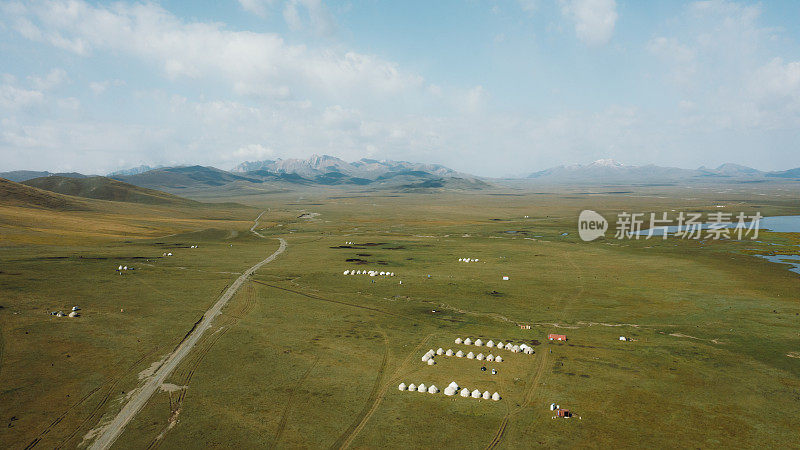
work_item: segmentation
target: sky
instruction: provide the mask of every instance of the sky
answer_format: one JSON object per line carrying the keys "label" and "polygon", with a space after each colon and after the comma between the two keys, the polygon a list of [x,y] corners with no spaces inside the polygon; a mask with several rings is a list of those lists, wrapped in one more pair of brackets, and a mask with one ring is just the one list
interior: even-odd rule
{"label": "sky", "polygon": [[800,2],[561,0],[493,0],[391,1],[257,0],[98,2],[78,0],[0,1],[0,171],[29,169],[103,174],[132,166],[199,164],[231,169],[240,162],[327,154],[351,161],[366,157],[442,164],[457,170],[483,176],[517,176],[560,165],[581,164],[608,157],[628,165],[652,164],[688,168],[731,162],[771,171],[800,166]]}

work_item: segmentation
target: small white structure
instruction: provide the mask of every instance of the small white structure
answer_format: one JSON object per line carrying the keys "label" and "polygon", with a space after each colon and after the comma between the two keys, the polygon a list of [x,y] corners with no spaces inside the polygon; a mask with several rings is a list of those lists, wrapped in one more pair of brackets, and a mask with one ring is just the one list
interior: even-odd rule
{"label": "small white structure", "polygon": [[443,347],[442,349],[441,347],[436,350],[436,355],[443,355],[444,353]]}
{"label": "small white structure", "polygon": [[494,401],[499,401],[501,398],[498,392],[496,392],[492,394],[491,399]]}
{"label": "small white structure", "polygon": [[529,347],[526,347],[524,351],[525,354],[534,354],[534,352],[533,348]]}
{"label": "small white structure", "polygon": [[460,395],[465,398],[469,397],[470,396],[470,392],[467,388],[463,388],[460,392]]}
{"label": "small white structure", "polygon": [[435,385],[431,385],[428,389],[428,393],[433,394],[435,394],[439,392],[439,390]]}
{"label": "small white structure", "polygon": [[503,276],[502,279],[504,281],[508,281],[509,279],[509,277],[507,276]]}
{"label": "small white structure", "polygon": [[463,341],[460,337],[455,339],[455,344],[462,344]]}
{"label": "small white structure", "polygon": [[485,399],[487,400],[491,398],[491,394],[487,391],[483,391],[485,392],[482,394],[483,399]]}
{"label": "small white structure", "polygon": [[445,353],[446,356],[453,356],[454,354],[455,353],[451,350],[453,349],[448,349]]}
{"label": "small white structure", "polygon": [[511,350],[513,351],[511,352],[518,353],[520,351],[520,347],[518,345],[514,345]]}
{"label": "small white structure", "polygon": [[495,344],[494,341],[490,340],[486,343],[486,347],[493,348]]}
{"label": "small white structure", "polygon": [[407,388],[406,384],[401,382],[398,387],[398,388],[400,391],[404,391],[408,389]]}
{"label": "small white structure", "polygon": [[437,363],[435,361],[431,356],[431,358],[427,360],[427,365],[431,366]]}
{"label": "small white structure", "polygon": [[413,384],[408,385],[408,391],[412,391],[412,392],[417,390],[417,386],[416,385],[412,383]]}
{"label": "small white structure", "polygon": [[343,273],[343,275],[347,275],[349,274],[349,270],[345,270]]}
{"label": "small white structure", "polygon": [[174,255],[170,252],[166,254],[168,255],[166,256],[172,256]]}
{"label": "small white structure", "polygon": [[469,359],[474,359],[475,356],[473,352],[468,352],[470,353],[467,353],[466,357]]}
{"label": "small white structure", "polygon": [[494,361],[497,362],[502,362],[503,360],[503,358],[499,355],[495,357]]}
{"label": "small white structure", "polygon": [[123,270],[123,266],[121,265],[119,265],[117,269],[119,271]]}
{"label": "small white structure", "polygon": [[381,276],[383,276],[387,273],[383,271],[382,271],[378,274]]}
{"label": "small white structure", "polygon": [[556,409],[556,405],[555,403],[551,403],[550,408],[551,411],[554,411]]}
{"label": "small white structure", "polygon": [[447,386],[449,387],[457,390],[459,387],[459,385],[454,381]]}
{"label": "small white structure", "polygon": [[483,345],[483,341],[481,339],[477,339],[474,344],[476,346],[481,346]]}
{"label": "small white structure", "polygon": [[494,355],[490,354],[487,356],[486,357],[486,361],[494,361],[495,358]]}
{"label": "small white structure", "polygon": [[423,383],[422,383],[418,385],[417,390],[418,392],[422,392],[423,393],[427,392],[427,388],[425,384]]}
{"label": "small white structure", "polygon": [[474,390],[473,390],[471,394],[472,398],[476,398],[476,399],[481,397],[481,392],[476,389]]}
{"label": "small white structure", "polygon": [[455,355],[456,357],[460,358],[464,357],[464,355],[463,351],[459,350]]}
{"label": "small white structure", "polygon": [[456,388],[450,387],[449,386],[445,388],[444,393],[447,396],[452,396],[456,394],[457,390]]}
{"label": "small white structure", "polygon": [[627,338],[623,336],[620,336],[619,339],[621,341],[627,341]]}
{"label": "small white structure", "polygon": [[498,349],[502,349],[504,346],[503,342],[499,341],[496,345],[496,346]]}
{"label": "small white structure", "polygon": [[483,353],[478,353],[480,354],[476,355],[475,359],[480,360],[482,361],[485,358]]}
{"label": "small white structure", "polygon": [[71,318],[74,318],[78,316],[78,312],[77,311],[74,311],[70,312],[68,316]]}
{"label": "small white structure", "polygon": [[431,359],[431,356],[427,353],[423,355],[421,359],[423,361],[421,362],[426,362]]}
{"label": "small white structure", "polygon": [[511,350],[513,348],[513,344],[509,343],[506,343],[505,348],[507,350]]}
{"label": "small white structure", "polygon": [[466,338],[463,342],[464,345],[471,345],[472,343],[472,342],[471,338],[467,337],[469,338]]}
{"label": "small white structure", "polygon": [[81,309],[77,306],[73,306],[71,310],[73,311],[77,311]]}

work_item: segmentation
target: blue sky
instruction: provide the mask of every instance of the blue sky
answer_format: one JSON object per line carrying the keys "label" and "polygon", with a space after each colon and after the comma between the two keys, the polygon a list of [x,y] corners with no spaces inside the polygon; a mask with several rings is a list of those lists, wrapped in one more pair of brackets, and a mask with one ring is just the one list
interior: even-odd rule
{"label": "blue sky", "polygon": [[0,170],[29,169],[101,173],[141,164],[206,164],[228,169],[243,161],[329,154],[353,161],[363,157],[441,163],[458,170],[489,176],[519,175],[554,166],[612,158],[629,165],[654,164],[683,167],[714,166],[730,161],[770,171],[800,166],[800,2],[552,0],[411,2],[294,0],[238,0],[207,2],[96,2],[56,0],[52,1],[0,2]]}

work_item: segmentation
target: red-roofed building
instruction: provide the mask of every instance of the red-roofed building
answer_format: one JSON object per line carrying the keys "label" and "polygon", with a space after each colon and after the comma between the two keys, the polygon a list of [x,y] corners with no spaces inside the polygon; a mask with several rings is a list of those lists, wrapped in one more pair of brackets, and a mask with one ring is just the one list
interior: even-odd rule
{"label": "red-roofed building", "polygon": [[548,339],[552,341],[552,340],[561,341],[566,341],[567,339],[568,338],[564,335],[556,334],[549,334],[548,337]]}

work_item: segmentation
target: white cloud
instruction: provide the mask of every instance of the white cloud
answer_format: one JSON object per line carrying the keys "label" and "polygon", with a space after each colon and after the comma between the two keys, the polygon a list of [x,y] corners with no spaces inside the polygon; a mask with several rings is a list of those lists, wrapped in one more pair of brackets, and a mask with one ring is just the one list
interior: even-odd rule
{"label": "white cloud", "polygon": [[36,89],[42,91],[50,90],[58,87],[68,80],[67,74],[63,69],[57,68],[52,70],[46,75],[44,77],[36,76],[29,76],[28,79],[32,86]]}
{"label": "white cloud", "polygon": [[7,109],[19,109],[43,103],[44,97],[43,93],[37,90],[31,90],[19,88],[8,84],[0,85],[0,107]]}
{"label": "white cloud", "polygon": [[577,38],[587,45],[594,46],[606,44],[611,38],[613,34],[618,16],[616,9],[616,4],[615,0],[562,0],[562,14],[571,19],[574,23],[575,31]]}
{"label": "white cloud", "polygon": [[252,13],[263,18],[267,16],[270,9],[274,6],[275,0],[238,0],[239,4],[244,10]]}
{"label": "white cloud", "polygon": [[[420,75],[404,72],[394,63],[375,56],[332,49],[312,49],[302,45],[289,45],[277,34],[228,30],[219,23],[185,22],[155,4],[114,4],[110,6],[96,6],[80,0],[25,3],[6,9],[9,21],[27,23],[23,36],[83,55],[104,51],[129,54],[160,65],[170,79],[222,76],[237,93],[263,95],[273,93],[281,98],[295,92],[289,85],[302,86],[302,90],[310,90],[333,96],[355,91],[368,91],[374,95],[391,95],[407,89],[418,89],[424,85]],[[316,28],[327,29],[326,8],[320,1],[299,0],[290,3],[307,11],[309,23]]]}
{"label": "white cloud", "polygon": [[253,161],[254,160],[263,160],[272,157],[275,153],[273,149],[264,146],[260,144],[249,144],[239,148],[228,157],[229,160],[239,162],[247,160]]}
{"label": "white cloud", "polygon": [[299,31],[308,29],[319,35],[331,35],[335,30],[335,20],[325,4],[320,0],[287,0],[283,12],[283,17],[287,24],[292,30]]}

